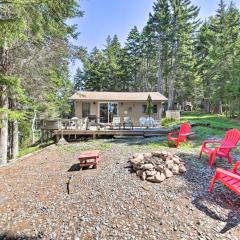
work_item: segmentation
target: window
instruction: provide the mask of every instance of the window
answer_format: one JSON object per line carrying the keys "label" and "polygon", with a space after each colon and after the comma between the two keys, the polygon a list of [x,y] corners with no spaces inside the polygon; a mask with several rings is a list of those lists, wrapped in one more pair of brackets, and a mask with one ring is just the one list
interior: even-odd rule
{"label": "window", "polygon": [[87,117],[90,113],[90,105],[91,107],[90,103],[82,103],[82,116],[83,118]]}
{"label": "window", "polygon": [[142,106],[142,113],[146,113],[147,105],[145,104],[143,105]]}
{"label": "window", "polygon": [[128,107],[128,113],[132,113],[132,107]]}
{"label": "window", "polygon": [[153,108],[153,113],[156,114],[157,112],[157,105],[154,105]]}
{"label": "window", "polygon": [[[146,113],[147,107],[147,105],[145,104],[143,105],[142,106],[142,113]],[[156,104],[154,105],[153,106],[153,114],[156,114],[158,109]]]}

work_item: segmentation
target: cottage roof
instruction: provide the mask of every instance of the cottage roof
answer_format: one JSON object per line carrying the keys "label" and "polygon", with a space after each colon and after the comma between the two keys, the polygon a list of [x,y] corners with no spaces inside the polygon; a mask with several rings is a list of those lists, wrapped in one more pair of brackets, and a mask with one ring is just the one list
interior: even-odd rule
{"label": "cottage roof", "polygon": [[146,101],[148,97],[149,93],[153,101],[165,101],[168,99],[167,98],[158,92],[104,92],[86,91],[79,91],[70,97],[70,100],[80,100],[87,101],[85,100],[105,101]]}

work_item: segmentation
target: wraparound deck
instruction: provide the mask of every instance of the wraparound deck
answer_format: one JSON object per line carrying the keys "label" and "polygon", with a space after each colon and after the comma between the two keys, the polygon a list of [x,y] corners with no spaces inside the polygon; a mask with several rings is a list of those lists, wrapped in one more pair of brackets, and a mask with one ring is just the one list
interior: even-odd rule
{"label": "wraparound deck", "polygon": [[71,129],[55,130],[53,134],[57,137],[56,138],[57,143],[61,137],[61,136],[66,137],[69,139],[77,139],[77,138],[86,136],[91,137],[94,139],[98,137],[111,136],[113,137],[118,136],[140,136],[144,137],[157,136],[167,135],[168,131],[167,129],[153,128],[149,129],[139,128],[134,128],[133,130],[129,129],[117,129],[97,130],[83,130]]}

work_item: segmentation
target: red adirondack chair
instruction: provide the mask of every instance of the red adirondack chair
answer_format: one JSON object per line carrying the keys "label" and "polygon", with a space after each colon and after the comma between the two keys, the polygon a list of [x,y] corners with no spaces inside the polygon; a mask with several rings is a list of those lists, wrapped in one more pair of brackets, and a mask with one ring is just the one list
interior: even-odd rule
{"label": "red adirondack chair", "polygon": [[[178,147],[180,142],[187,142],[187,138],[190,134],[191,126],[189,123],[184,123],[180,126],[180,130],[176,132],[172,132],[168,133],[168,140],[171,141],[175,141],[176,143],[176,147]],[[176,137],[172,137],[172,135],[177,135]]]}
{"label": "red adirondack chair", "polygon": [[[200,152],[199,158],[200,160],[203,152],[204,152],[209,155],[209,165],[212,166],[217,156],[221,158],[227,158],[229,163],[231,164],[232,163],[232,159],[230,155],[230,153],[232,149],[237,147],[238,142],[240,139],[240,131],[237,129],[232,129],[227,131],[223,140],[207,140],[202,143],[201,151]],[[220,143],[220,146],[213,148],[207,147],[207,143],[208,145],[210,143]]]}
{"label": "red adirondack chair", "polygon": [[212,179],[210,183],[209,190],[209,192],[212,192],[213,187],[216,180],[220,181],[220,182],[233,191],[239,195],[240,195],[240,173],[238,170],[240,167],[240,161],[238,161],[232,170],[226,170],[218,168],[216,170],[215,174]]}

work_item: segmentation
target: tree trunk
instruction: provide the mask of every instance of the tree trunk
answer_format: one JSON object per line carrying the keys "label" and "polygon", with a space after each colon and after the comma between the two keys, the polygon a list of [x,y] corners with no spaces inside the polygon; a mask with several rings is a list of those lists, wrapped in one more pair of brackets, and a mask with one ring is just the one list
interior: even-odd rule
{"label": "tree trunk", "polygon": [[176,58],[177,54],[178,44],[176,41],[174,44],[173,42],[172,53],[171,68],[171,72],[168,84],[168,110],[174,110],[174,99],[175,87],[176,69]]}
{"label": "tree trunk", "polygon": [[209,113],[211,112],[211,106],[210,108],[211,104],[210,106],[210,100],[209,99],[205,99],[204,102],[204,112]]}
{"label": "tree trunk", "polygon": [[159,38],[158,49],[158,63],[157,78],[157,91],[162,94],[164,93],[164,88],[163,73],[162,67],[161,52],[161,42]]}
{"label": "tree trunk", "polygon": [[8,134],[8,112],[7,114],[8,106],[7,87],[5,86],[0,86],[1,93],[0,98],[0,108],[2,109],[0,112],[0,165],[3,165],[7,163],[7,158]]}
{"label": "tree trunk", "polygon": [[16,120],[14,120],[13,124],[13,128],[12,132],[13,136],[12,139],[13,137],[12,144],[12,156],[15,160],[18,157],[19,153],[19,136],[18,121]]}
{"label": "tree trunk", "polygon": [[[2,86],[0,82],[0,165],[3,165],[7,163],[7,156],[8,148],[7,150],[8,144],[8,112],[7,112],[9,107],[8,104],[8,88],[3,82]],[[8,68],[9,62],[8,51],[5,43],[4,46],[0,47],[0,73],[4,76],[6,76]]]}
{"label": "tree trunk", "polygon": [[218,113],[222,115],[223,113],[223,107],[222,102],[220,99],[218,102]]}
{"label": "tree trunk", "polygon": [[32,144],[36,143],[35,142],[35,129],[36,115],[36,110],[34,110],[32,124],[31,128],[32,134]]}
{"label": "tree trunk", "polygon": [[[12,158],[16,159],[18,157],[19,151],[19,136],[18,121],[16,120],[15,119],[12,123],[11,127],[12,129],[11,134],[12,144],[11,148],[12,146],[12,155],[11,153]],[[16,99],[12,99],[10,106],[12,110],[16,110]]]}

